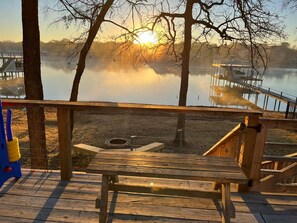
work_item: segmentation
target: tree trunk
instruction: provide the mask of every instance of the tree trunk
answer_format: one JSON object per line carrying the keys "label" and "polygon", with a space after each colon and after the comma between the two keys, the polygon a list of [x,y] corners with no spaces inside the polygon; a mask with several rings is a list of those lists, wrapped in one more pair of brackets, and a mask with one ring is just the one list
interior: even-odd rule
{"label": "tree trunk", "polygon": [[[187,99],[188,83],[189,76],[190,54],[191,50],[192,28],[192,12],[193,4],[192,0],[187,2],[186,10],[184,16],[185,21],[184,32],[184,46],[182,54],[182,60],[181,81],[179,97],[179,101],[178,105],[181,106],[186,106]],[[179,114],[178,116],[176,134],[174,141],[174,143],[179,144],[177,145],[183,146],[185,143],[185,126],[186,114]]]}
{"label": "tree trunk", "polygon": [[102,7],[100,13],[97,17],[92,26],[90,27],[86,41],[80,53],[75,76],[73,83],[72,88],[70,99],[70,101],[77,101],[80,80],[85,68],[86,60],[87,55],[96,36],[100,27],[104,20],[104,18],[106,14],[112,5],[114,1],[115,0],[108,0]]}
{"label": "tree trunk", "polygon": [[[23,46],[24,68],[24,78],[26,95],[26,99],[43,100],[43,89],[41,77],[40,62],[40,41],[38,19],[38,0],[22,0],[22,14],[23,36]],[[47,169],[48,165],[46,145],[45,129],[44,120],[44,112],[43,108],[27,108],[28,129],[29,135],[31,159],[31,168]]]}
{"label": "tree trunk", "polygon": [[[104,18],[106,14],[112,5],[114,1],[115,0],[108,0],[102,7],[102,8],[100,12],[92,26],[90,27],[86,41],[80,53],[76,71],[72,87],[72,89],[70,97],[70,101],[77,101],[78,97],[79,87],[80,81],[85,68],[86,60],[87,55],[96,36],[100,27],[104,20]],[[72,109],[70,112],[70,124],[71,138],[74,126],[74,112]]]}

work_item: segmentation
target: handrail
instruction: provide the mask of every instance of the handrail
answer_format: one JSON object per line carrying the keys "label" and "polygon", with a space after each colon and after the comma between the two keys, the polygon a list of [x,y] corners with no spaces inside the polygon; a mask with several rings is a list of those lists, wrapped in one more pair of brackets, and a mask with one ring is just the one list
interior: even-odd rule
{"label": "handrail", "polygon": [[244,130],[246,127],[247,126],[243,123],[240,123],[219,141],[211,148],[202,155],[205,156],[209,156],[213,155],[217,153],[217,151],[221,149],[221,146],[223,146],[228,142],[232,139],[231,138],[238,135],[240,131]]}
{"label": "handrail", "polygon": [[270,129],[272,128],[289,129],[293,129],[297,128],[297,120],[287,119],[281,119],[267,118],[263,118],[261,117],[259,122],[261,123],[259,124],[264,124],[266,128]]}
{"label": "handrail", "polygon": [[2,99],[3,106],[8,106],[25,107],[29,106],[44,107],[51,107],[68,109],[81,110],[86,110],[95,109],[100,110],[104,109],[111,110],[144,111],[151,112],[163,112],[186,113],[206,113],[209,115],[231,116],[262,116],[264,113],[254,110],[231,109],[225,108],[199,107],[189,106],[181,106],[163,105],[143,104],[129,103],[107,102],[85,102],[81,101],[77,102],[64,101],[60,100],[34,100],[12,99]]}
{"label": "handrail", "polygon": [[[12,99],[2,99],[3,106],[15,107],[55,108],[57,109],[58,127],[59,140],[60,160],[61,175],[62,179],[67,180],[71,178],[72,174],[71,145],[71,130],[70,126],[71,110],[82,110],[106,112],[121,112],[126,111],[130,114],[136,112],[144,113],[149,115],[162,112],[170,114],[174,113],[193,114],[207,114],[207,116],[241,117],[245,117],[246,126],[253,126],[257,124],[259,120],[259,117],[263,115],[263,113],[258,111],[252,110],[231,109],[207,107],[181,106],[158,105],[146,104],[119,103],[115,102],[75,102],[51,100],[34,100]],[[252,128],[247,130],[246,138],[247,142],[241,154],[242,156],[241,162],[245,168],[245,172],[248,174],[251,164],[249,161],[251,160],[248,156],[252,155],[254,137],[256,130]],[[239,154],[235,154],[239,145],[242,141],[240,137],[233,137],[228,144],[231,149],[228,150],[228,156],[236,157]]]}

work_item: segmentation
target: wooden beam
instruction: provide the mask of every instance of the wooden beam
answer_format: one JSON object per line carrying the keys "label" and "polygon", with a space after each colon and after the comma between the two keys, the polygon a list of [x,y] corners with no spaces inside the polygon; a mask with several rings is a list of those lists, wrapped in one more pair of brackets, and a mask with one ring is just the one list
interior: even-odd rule
{"label": "wooden beam", "polygon": [[287,162],[297,162],[297,157],[280,156],[269,155],[264,155],[263,157],[263,161],[272,161]]}
{"label": "wooden beam", "polygon": [[108,196],[109,178],[109,176],[105,175],[103,175],[102,178],[101,192],[100,207],[99,219],[99,223],[106,223],[107,216],[107,212]]}
{"label": "wooden beam", "polygon": [[186,113],[190,114],[207,113],[208,115],[221,116],[228,116],[232,117],[237,116],[254,116],[259,117],[263,115],[263,113],[255,110],[230,109],[226,108],[218,108],[190,106],[177,106],[163,105],[141,104],[109,102],[74,102],[58,100],[31,100],[9,99],[2,99],[3,106],[28,107],[49,107],[70,109],[79,110],[100,110],[109,111],[114,110],[122,111],[161,112]]}
{"label": "wooden beam", "polygon": [[209,198],[217,200],[222,198],[221,192],[212,190],[213,191],[200,190],[180,189],[168,187],[153,186],[153,185],[149,186],[141,185],[137,185],[118,183],[114,183],[116,184],[110,184],[108,189],[116,192],[119,191],[131,192],[142,193],[158,194],[169,195],[183,196],[192,197]]}
{"label": "wooden beam", "polygon": [[288,148],[293,148],[291,149],[296,148],[297,150],[297,143],[288,143],[272,142],[265,142],[265,147],[268,149],[276,148],[277,149],[284,148],[285,146],[286,150]]}
{"label": "wooden beam", "polygon": [[253,181],[253,186],[256,185],[260,182],[261,174],[262,163],[264,151],[264,147],[267,136],[267,129],[265,125],[261,125],[261,131],[258,133],[257,134],[256,138],[255,149],[253,157],[253,162],[251,172],[251,178]]}
{"label": "wooden beam", "polygon": [[61,179],[64,180],[70,180],[72,177],[72,167],[71,144],[71,140],[70,119],[70,111],[67,109],[59,108],[58,110],[57,108],[58,132],[59,140],[60,160]]}
{"label": "wooden beam", "polygon": [[282,169],[281,172],[273,175],[270,175],[262,179],[259,185],[256,186],[255,189],[262,191],[268,190],[280,181],[285,180],[288,178],[297,174],[297,163],[294,163]]}
{"label": "wooden beam", "polygon": [[[247,116],[245,119],[245,124],[247,127],[245,131],[244,143],[243,144],[240,149],[239,159],[239,163],[241,167],[241,168],[249,180],[250,179],[251,179],[252,168],[254,156],[256,140],[257,135],[257,131],[259,127],[259,117],[253,117]],[[248,185],[246,184],[241,184],[243,185],[238,185],[238,191],[243,192],[247,192],[248,190]]]}
{"label": "wooden beam", "polygon": [[265,125],[267,128],[271,128],[288,129],[297,129],[297,120],[286,119],[282,119],[266,118],[260,118],[260,123]]}
{"label": "wooden beam", "polygon": [[164,143],[154,142],[155,143],[151,143],[147,145],[139,147],[132,149],[140,152],[146,152],[144,151],[150,152],[154,152],[159,151],[165,148],[165,144]]}
{"label": "wooden beam", "polygon": [[222,211],[223,209],[222,218],[222,223],[230,223],[231,221],[231,208],[230,191],[230,184],[222,184]]}
{"label": "wooden beam", "polygon": [[[114,151],[133,151],[133,150],[141,152],[146,152],[144,151],[151,152],[155,152],[165,148],[165,144],[164,143],[154,142],[155,143],[150,143],[150,144],[135,148],[132,148],[114,149]],[[84,144],[80,143],[82,144],[77,144],[73,146],[74,150],[81,150],[92,154],[97,153],[103,150],[107,150],[104,148],[102,148]],[[113,151],[113,149],[106,149],[109,151]]]}
{"label": "wooden beam", "polygon": [[89,145],[84,144],[80,143],[82,144],[77,144],[73,146],[74,151],[79,150],[81,150],[85,152],[93,154],[96,153],[100,152],[100,151],[104,149],[102,148],[101,148]]}

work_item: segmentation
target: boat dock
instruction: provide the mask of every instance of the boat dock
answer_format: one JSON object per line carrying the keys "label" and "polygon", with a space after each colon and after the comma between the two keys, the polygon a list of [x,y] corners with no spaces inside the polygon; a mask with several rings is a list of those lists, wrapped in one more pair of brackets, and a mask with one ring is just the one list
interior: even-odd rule
{"label": "boat dock", "polygon": [[0,92],[1,98],[23,98],[25,95],[24,76],[23,61],[23,57],[21,53],[0,53]]}
{"label": "boat dock", "polygon": [[24,76],[23,63],[23,58],[21,54],[4,53],[0,53],[0,76],[2,79],[5,78],[13,78],[22,77]]}
{"label": "boat dock", "polygon": [[[253,103],[260,108],[264,110],[268,110],[268,105],[272,100],[273,106],[273,111],[281,112],[281,106],[282,102],[286,106],[285,113],[285,118],[291,118],[293,119],[297,117],[296,111],[297,103],[297,96],[292,95],[269,88],[262,86],[263,80],[261,74],[253,75],[251,72],[251,66],[247,65],[214,62],[212,66],[216,69],[212,77],[211,84],[211,88],[218,87],[228,87],[234,89],[244,89],[237,92],[237,97],[243,97],[244,94],[249,94],[248,99],[251,94],[255,94],[255,100]],[[263,103],[261,107],[258,104],[258,99],[260,94],[264,95]]]}

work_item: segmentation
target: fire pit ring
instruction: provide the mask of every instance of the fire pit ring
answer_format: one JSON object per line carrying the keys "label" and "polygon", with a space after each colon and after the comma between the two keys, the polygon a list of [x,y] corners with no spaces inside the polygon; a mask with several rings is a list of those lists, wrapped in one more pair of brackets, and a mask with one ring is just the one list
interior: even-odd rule
{"label": "fire pit ring", "polygon": [[105,145],[106,144],[108,148],[116,149],[129,148],[130,146],[130,139],[122,138],[110,138],[105,141]]}

